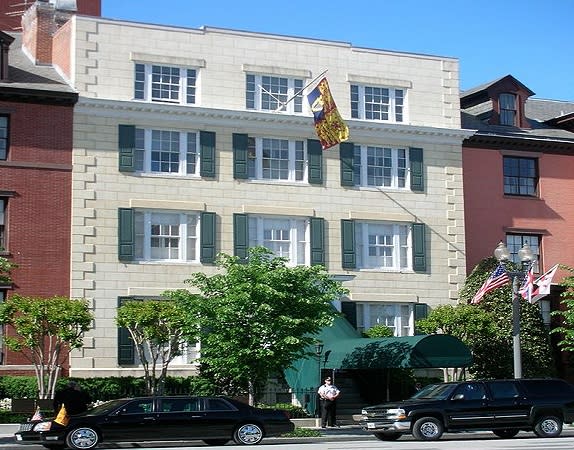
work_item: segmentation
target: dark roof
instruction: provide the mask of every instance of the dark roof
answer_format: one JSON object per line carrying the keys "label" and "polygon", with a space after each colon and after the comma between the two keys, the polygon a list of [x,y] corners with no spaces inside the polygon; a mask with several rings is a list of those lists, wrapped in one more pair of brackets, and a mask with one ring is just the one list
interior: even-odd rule
{"label": "dark roof", "polygon": [[570,152],[574,143],[573,121],[574,102],[561,101],[527,98],[525,102],[525,116],[528,123],[528,128],[488,124],[493,113],[492,90],[511,83],[524,92],[529,96],[535,94],[511,75],[503,77],[481,85],[461,93],[461,122],[464,129],[478,130],[467,142],[484,145],[489,143],[501,145],[501,141],[510,147],[519,148],[526,145],[537,146],[541,149],[560,148],[567,148]]}
{"label": "dark roof", "polygon": [[79,95],[75,91],[58,72],[53,66],[35,64],[24,52],[21,47],[21,33],[9,33],[16,39],[10,46],[9,57],[8,80],[0,80],[0,100],[21,101],[36,103],[61,104],[74,105]]}

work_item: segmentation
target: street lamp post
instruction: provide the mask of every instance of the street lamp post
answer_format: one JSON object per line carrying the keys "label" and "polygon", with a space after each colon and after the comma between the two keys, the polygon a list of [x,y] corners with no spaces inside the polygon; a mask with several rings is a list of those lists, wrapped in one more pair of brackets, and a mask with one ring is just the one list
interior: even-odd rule
{"label": "street lamp post", "polygon": [[[315,353],[317,357],[318,365],[318,382],[317,386],[321,386],[321,357],[323,352],[324,346],[323,342],[318,341],[315,345]],[[316,392],[315,393],[315,415],[316,417],[320,417],[319,405],[318,400],[318,396]]]}
{"label": "street lamp post", "polygon": [[[518,252],[518,257],[522,265],[520,270],[507,270],[508,275],[512,278],[512,321],[513,351],[514,379],[522,378],[522,364],[520,340],[520,321],[521,299],[519,292],[520,286],[533,261],[533,253],[528,244],[526,242]],[[510,252],[501,240],[494,251],[494,255],[497,260],[506,267],[506,264],[510,257]]]}

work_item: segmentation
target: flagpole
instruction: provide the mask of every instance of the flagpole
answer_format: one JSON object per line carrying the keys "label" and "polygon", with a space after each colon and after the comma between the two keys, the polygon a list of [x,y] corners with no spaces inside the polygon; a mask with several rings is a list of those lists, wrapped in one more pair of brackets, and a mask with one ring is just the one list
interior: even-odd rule
{"label": "flagpole", "polygon": [[293,96],[282,103],[280,105],[274,112],[276,112],[292,101],[308,87],[314,83],[328,72],[328,69],[326,69],[307,84],[293,95]]}

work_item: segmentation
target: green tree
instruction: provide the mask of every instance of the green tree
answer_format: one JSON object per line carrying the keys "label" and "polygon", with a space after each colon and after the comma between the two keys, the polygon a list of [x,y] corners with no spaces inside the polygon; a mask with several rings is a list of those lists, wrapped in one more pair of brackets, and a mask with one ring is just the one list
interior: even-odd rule
{"label": "green tree", "polygon": [[393,337],[394,333],[393,329],[383,324],[379,324],[372,327],[364,331],[363,334],[365,337],[372,338],[376,338]]}
{"label": "green tree", "polygon": [[272,253],[263,247],[250,248],[247,263],[235,257],[223,254],[218,256],[217,265],[226,272],[208,276],[202,273],[195,273],[186,282],[200,291],[201,295],[194,295],[184,291],[171,292],[171,296],[186,305],[186,311],[199,315],[201,323],[201,371],[227,393],[248,392],[250,404],[254,404],[258,392],[270,376],[281,372],[295,360],[307,355],[306,348],[315,342],[314,336],[322,327],[329,326],[337,313],[330,303],[346,292],[338,281],[333,280],[322,266],[305,266],[287,267],[285,259],[274,257]]}
{"label": "green tree", "polygon": [[551,333],[558,334],[560,338],[558,345],[563,351],[570,352],[574,351],[574,268],[564,265],[560,265],[561,269],[570,272],[569,276],[564,277],[560,284],[563,289],[561,296],[561,301],[562,309],[554,311],[550,314],[561,318],[561,325],[551,330]]}
{"label": "green tree", "polygon": [[[512,287],[508,285],[496,289],[485,295],[478,305],[469,304],[477,291],[499,263],[495,258],[488,258],[479,263],[468,277],[460,293],[460,303],[455,306],[449,305],[440,306],[432,311],[427,318],[417,321],[417,328],[426,333],[443,333],[452,335],[460,339],[470,348],[473,356],[473,363],[468,371],[476,378],[507,378],[513,376],[512,309]],[[547,376],[554,374],[551,348],[548,332],[544,325],[538,305],[523,301],[521,305],[521,348],[524,377]],[[515,269],[509,262],[509,270]]]}
{"label": "green tree", "polygon": [[165,300],[127,301],[118,308],[116,320],[118,326],[125,327],[130,333],[143,368],[147,395],[163,394],[163,388],[170,362],[177,356],[181,355],[183,346],[196,341],[198,336],[197,320],[183,310],[180,304],[170,299]]}
{"label": "green tree", "polygon": [[12,269],[17,268],[17,265],[8,259],[4,257],[0,256],[0,285],[9,285],[12,283],[12,279],[10,275]]}
{"label": "green tree", "polygon": [[38,388],[38,397],[42,399],[53,397],[61,366],[72,349],[82,348],[84,335],[91,327],[93,316],[85,299],[71,299],[66,297],[56,296],[48,298],[13,295],[0,304],[0,324],[9,325],[13,328],[15,336],[8,329],[3,342],[9,350],[22,353],[34,366]]}

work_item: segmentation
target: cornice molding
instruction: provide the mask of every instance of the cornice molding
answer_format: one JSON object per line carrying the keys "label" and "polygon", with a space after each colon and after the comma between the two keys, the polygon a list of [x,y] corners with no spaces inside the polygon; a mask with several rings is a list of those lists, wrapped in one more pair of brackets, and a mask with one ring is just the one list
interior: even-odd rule
{"label": "cornice molding", "polygon": [[[277,132],[281,135],[291,135],[296,134],[302,138],[316,139],[312,116],[288,115],[279,113],[208,108],[133,101],[124,101],[97,99],[81,97],[75,109],[76,113],[121,119],[131,123],[149,123],[150,121],[159,126],[175,126],[179,123],[184,123],[188,127],[191,121],[194,128],[227,127],[251,133],[270,133]],[[408,144],[421,143],[435,143],[457,145],[474,134],[476,130],[470,130],[455,128],[444,128],[373,122],[354,120],[345,120],[350,129],[350,141],[365,142],[372,140],[380,141],[382,136],[389,141]]]}

